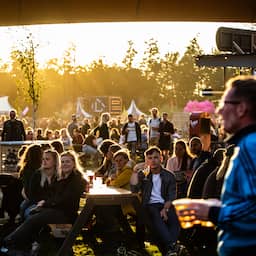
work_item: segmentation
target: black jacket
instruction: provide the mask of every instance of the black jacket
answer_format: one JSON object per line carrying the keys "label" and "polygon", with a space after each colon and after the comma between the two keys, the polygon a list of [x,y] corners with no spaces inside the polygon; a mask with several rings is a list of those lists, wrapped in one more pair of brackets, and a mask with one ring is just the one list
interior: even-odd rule
{"label": "black jacket", "polygon": [[27,182],[28,184],[26,188],[24,187],[26,190],[25,192],[31,204],[35,204],[40,201],[42,200],[46,200],[53,195],[53,190],[54,184],[56,181],[56,177],[53,177],[50,185],[47,180],[45,182],[42,188],[41,184],[40,186],[41,178],[41,170],[39,169],[34,172],[31,177]]}
{"label": "black jacket", "polygon": [[22,122],[19,120],[16,119],[12,120],[8,120],[4,122],[3,126],[2,137],[2,141],[22,141],[26,139],[26,136],[24,126]]}
{"label": "black jacket", "polygon": [[208,159],[199,166],[193,174],[192,178],[189,185],[187,193],[187,197],[192,198],[202,198],[203,188],[208,176],[217,168],[218,168],[218,162],[213,158],[209,158],[211,159]]}
{"label": "black jacket", "polygon": [[108,139],[109,139],[109,128],[107,124],[106,123],[102,123],[102,124],[98,126],[95,129],[94,127],[93,133],[96,137],[97,133],[98,130],[99,133],[99,138],[100,136],[103,140]]}
{"label": "black jacket", "polygon": [[[176,182],[174,174],[162,168],[160,172],[161,182],[162,180],[161,187],[161,195],[163,198],[165,202],[170,201],[172,201],[176,199]],[[139,183],[136,185],[131,185],[131,191],[136,193],[141,191],[142,193],[142,204],[145,205],[149,203],[153,185],[152,178],[152,173],[150,173],[146,178],[142,171],[138,172],[139,178]]]}
{"label": "black jacket", "polygon": [[[137,142],[140,143],[141,143],[141,130],[140,126],[137,122],[133,122],[135,123],[135,129],[137,138]],[[127,142],[127,138],[128,134],[126,131],[127,125],[128,127],[128,122],[126,123],[125,124],[122,129],[122,134],[125,135],[125,143]]]}
{"label": "black jacket", "polygon": [[58,209],[64,212],[67,217],[72,221],[74,221],[77,216],[77,212],[79,208],[80,197],[85,190],[86,186],[86,182],[82,177],[80,173],[76,171],[73,171],[66,179],[62,179],[56,182],[54,186],[54,193],[52,197],[47,200],[43,206],[44,207],[49,208],[53,208]]}

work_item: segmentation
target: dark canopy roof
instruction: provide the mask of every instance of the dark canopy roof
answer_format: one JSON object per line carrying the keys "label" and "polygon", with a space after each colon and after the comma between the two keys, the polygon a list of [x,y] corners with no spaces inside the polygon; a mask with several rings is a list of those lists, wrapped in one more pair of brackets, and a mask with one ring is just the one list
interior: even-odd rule
{"label": "dark canopy roof", "polygon": [[37,24],[60,23],[92,22],[123,21],[204,21],[227,22],[256,22],[256,0],[250,0],[237,1],[223,0],[208,1],[202,0],[111,0],[10,0],[8,1],[1,1],[0,16],[0,25],[14,25]]}

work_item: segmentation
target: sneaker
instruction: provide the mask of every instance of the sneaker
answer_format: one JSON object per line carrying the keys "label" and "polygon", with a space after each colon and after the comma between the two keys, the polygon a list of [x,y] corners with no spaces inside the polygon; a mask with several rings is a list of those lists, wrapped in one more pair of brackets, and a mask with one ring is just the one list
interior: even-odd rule
{"label": "sneaker", "polygon": [[35,241],[35,242],[32,243],[31,251],[30,252],[30,256],[38,256],[39,255],[40,245],[39,243]]}
{"label": "sneaker", "polygon": [[127,251],[125,246],[119,246],[117,249],[117,256],[126,256],[127,255]]}
{"label": "sneaker", "polygon": [[8,248],[4,247],[3,245],[0,249],[0,256],[2,256],[7,255],[8,251]]}
{"label": "sneaker", "polygon": [[185,246],[181,244],[178,242],[174,245],[173,245],[171,249],[167,252],[166,256],[171,256],[186,255],[191,255],[188,252],[188,251]]}
{"label": "sneaker", "polygon": [[6,256],[30,256],[30,254],[26,252],[18,250],[13,249],[9,249],[5,247],[1,247],[0,251],[0,255],[3,256],[1,255]]}
{"label": "sneaker", "polygon": [[171,248],[167,251],[166,256],[178,256],[179,249],[179,245],[178,244],[174,244],[168,248]]}
{"label": "sneaker", "polygon": [[178,256],[178,252],[177,252],[174,250],[169,250],[166,255],[167,256]]}

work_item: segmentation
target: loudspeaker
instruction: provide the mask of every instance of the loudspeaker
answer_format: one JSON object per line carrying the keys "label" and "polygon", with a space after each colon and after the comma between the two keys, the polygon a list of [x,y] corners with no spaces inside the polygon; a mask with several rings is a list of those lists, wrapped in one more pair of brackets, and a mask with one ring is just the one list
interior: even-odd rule
{"label": "loudspeaker", "polygon": [[210,134],[210,118],[201,118],[200,121],[200,134]]}
{"label": "loudspeaker", "polygon": [[206,134],[210,134],[210,122],[211,124],[210,118],[202,117],[202,113],[192,113],[190,117],[190,123],[189,130],[190,138],[195,136],[199,137],[202,135]]}

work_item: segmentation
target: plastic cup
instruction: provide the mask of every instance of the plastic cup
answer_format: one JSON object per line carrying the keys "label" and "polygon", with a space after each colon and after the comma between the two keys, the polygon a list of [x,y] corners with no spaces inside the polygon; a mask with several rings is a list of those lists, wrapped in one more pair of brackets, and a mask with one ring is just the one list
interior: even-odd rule
{"label": "plastic cup", "polygon": [[89,180],[89,184],[91,188],[93,186],[94,178],[94,172],[92,170],[88,170],[87,169],[86,174]]}
{"label": "plastic cup", "polygon": [[[201,204],[199,203],[204,203],[206,202],[201,199],[197,199],[181,198],[183,199],[178,199],[173,201],[173,204],[174,206],[182,228],[185,229],[193,227],[195,225],[200,225],[204,227],[214,227],[214,225],[212,222],[204,220],[197,219],[195,214],[194,213],[193,207],[190,206],[194,203]],[[182,210],[182,214],[180,214],[181,212]]]}
{"label": "plastic cup", "polygon": [[103,178],[101,177],[95,177],[94,183],[93,186],[97,188],[98,188],[102,187],[103,183]]}

